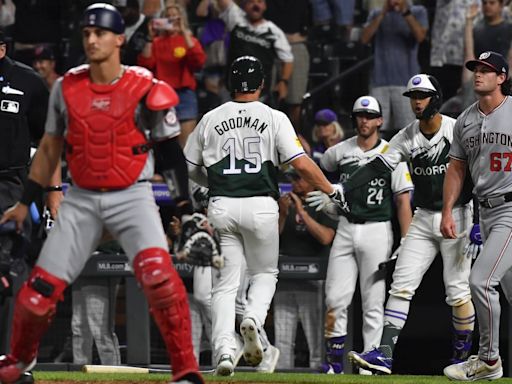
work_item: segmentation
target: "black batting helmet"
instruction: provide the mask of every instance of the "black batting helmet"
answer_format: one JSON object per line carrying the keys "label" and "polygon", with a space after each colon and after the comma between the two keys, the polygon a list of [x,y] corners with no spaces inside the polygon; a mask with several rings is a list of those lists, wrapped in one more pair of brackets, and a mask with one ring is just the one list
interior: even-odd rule
{"label": "black batting helmet", "polygon": [[263,68],[261,62],[256,57],[250,56],[242,56],[234,60],[231,65],[229,77],[229,89],[231,92],[248,93],[252,93],[259,89],[262,86],[264,77]]}
{"label": "black batting helmet", "polygon": [[440,85],[436,78],[430,75],[422,74],[412,76],[407,85],[407,90],[402,94],[407,97],[411,97],[415,94],[424,94],[425,97],[431,97],[429,104],[421,114],[416,116],[419,120],[429,120],[438,112],[442,104],[443,99],[442,92]]}
{"label": "black batting helmet", "polygon": [[86,8],[82,16],[81,27],[83,28],[87,26],[93,26],[109,30],[117,34],[123,34],[125,30],[125,23],[119,11],[112,5],[104,3],[95,3]]}

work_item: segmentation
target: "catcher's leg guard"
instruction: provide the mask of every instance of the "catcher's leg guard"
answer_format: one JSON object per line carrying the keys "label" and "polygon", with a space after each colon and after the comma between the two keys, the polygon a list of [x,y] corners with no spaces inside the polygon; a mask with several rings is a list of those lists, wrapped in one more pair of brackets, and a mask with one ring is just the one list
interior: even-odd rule
{"label": "catcher's leg guard", "polygon": [[135,276],[140,284],[148,300],[151,313],[161,333],[171,360],[174,382],[184,378],[199,383],[204,383],[198,369],[198,365],[194,355],[191,334],[191,323],[187,295],[182,281],[172,264],[171,257],[166,250],[159,248],[150,248],[137,253],[133,263]]}
{"label": "catcher's leg guard", "polygon": [[0,382],[7,383],[16,381],[26,370],[30,369],[35,361],[40,340],[48,328],[56,311],[57,302],[63,298],[63,292],[68,284],[45,270],[36,266],[33,270],[29,278],[24,284],[18,293],[15,306],[11,340],[11,354],[0,360]]}

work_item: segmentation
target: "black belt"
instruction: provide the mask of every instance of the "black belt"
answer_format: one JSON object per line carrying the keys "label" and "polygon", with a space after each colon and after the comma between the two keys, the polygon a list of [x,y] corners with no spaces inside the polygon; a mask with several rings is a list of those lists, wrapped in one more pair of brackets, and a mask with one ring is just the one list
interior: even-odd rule
{"label": "black belt", "polygon": [[512,192],[510,192],[500,196],[479,200],[479,204],[483,207],[486,208],[492,208],[500,206],[507,202],[508,202],[512,201]]}
{"label": "black belt", "polygon": [[360,219],[352,217],[346,217],[346,218],[350,223],[355,224],[364,224],[368,221],[367,220],[363,219]]}

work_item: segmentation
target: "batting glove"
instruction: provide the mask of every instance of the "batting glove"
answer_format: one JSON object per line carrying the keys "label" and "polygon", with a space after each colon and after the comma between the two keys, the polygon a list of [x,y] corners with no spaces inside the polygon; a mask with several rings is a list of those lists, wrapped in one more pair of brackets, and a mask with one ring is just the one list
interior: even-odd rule
{"label": "batting glove", "polygon": [[479,224],[474,224],[471,230],[469,237],[469,241],[466,245],[464,251],[464,256],[472,259],[476,259],[482,248],[482,242],[480,228]]}
{"label": "batting glove", "polygon": [[317,212],[323,210],[333,203],[343,212],[349,212],[348,205],[344,197],[343,189],[341,184],[333,184],[332,186],[334,190],[330,195],[320,191],[309,192],[306,201],[310,207],[315,207]]}

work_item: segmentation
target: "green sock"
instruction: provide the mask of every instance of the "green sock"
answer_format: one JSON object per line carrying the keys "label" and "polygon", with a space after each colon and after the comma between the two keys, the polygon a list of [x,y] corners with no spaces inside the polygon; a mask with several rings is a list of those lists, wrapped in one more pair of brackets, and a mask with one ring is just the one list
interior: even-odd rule
{"label": "green sock", "polygon": [[392,358],[395,347],[398,340],[399,335],[402,329],[388,323],[384,325],[383,334],[381,340],[381,344],[379,350],[388,358]]}

